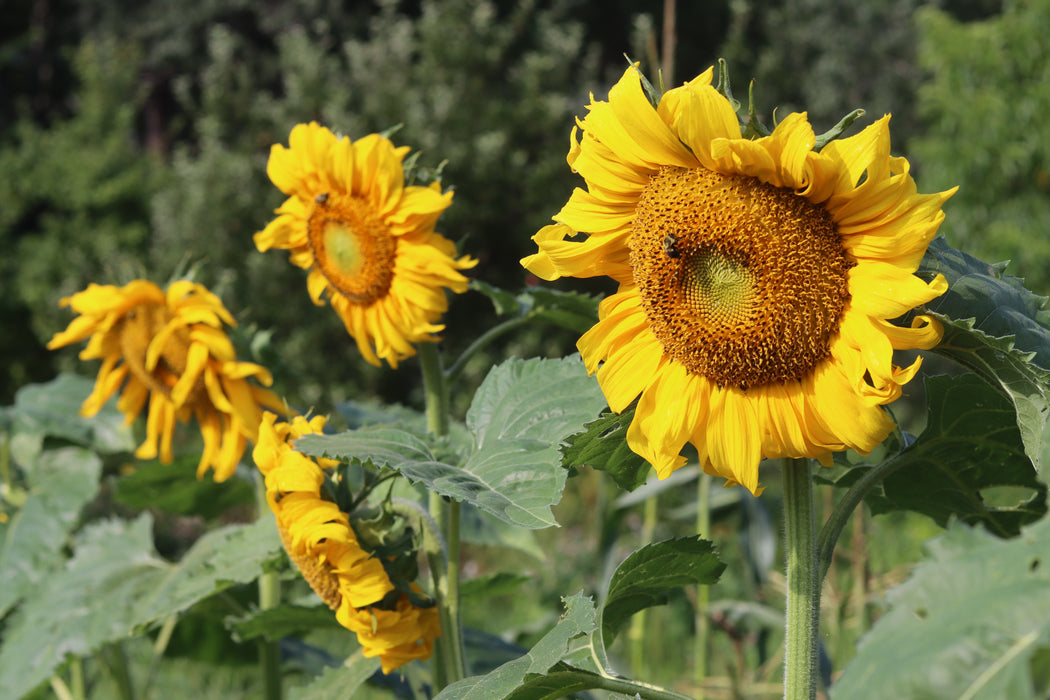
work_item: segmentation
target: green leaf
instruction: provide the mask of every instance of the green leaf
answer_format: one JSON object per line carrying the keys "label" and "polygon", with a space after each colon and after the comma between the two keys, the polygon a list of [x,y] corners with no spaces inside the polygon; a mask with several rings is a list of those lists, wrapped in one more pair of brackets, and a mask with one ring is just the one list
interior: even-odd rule
{"label": "green leaf", "polygon": [[115,484],[115,497],[117,501],[135,509],[157,508],[172,513],[198,516],[209,520],[217,517],[235,506],[249,504],[255,500],[254,491],[250,483],[242,479],[231,479],[220,484],[209,477],[199,479],[195,476],[197,457],[177,458],[170,464],[163,464],[158,461],[135,464],[134,472],[122,476]]}
{"label": "green leaf", "polygon": [[483,451],[494,443],[513,438],[528,438],[556,446],[596,416],[607,403],[595,378],[588,375],[579,356],[558,359],[510,360],[492,369],[477,391],[467,414],[467,425],[475,437],[477,446]]}
{"label": "green leaf", "polygon": [[628,447],[626,440],[626,434],[634,415],[633,405],[621,413],[603,412],[599,418],[587,424],[583,431],[569,437],[562,449],[562,464],[566,469],[587,466],[608,473],[623,490],[631,491],[645,484],[652,467],[647,461]]}
{"label": "green leaf", "polygon": [[543,675],[571,653],[573,641],[591,635],[597,628],[596,611],[592,600],[580,593],[565,599],[566,611],[561,619],[526,655],[502,665],[485,676],[468,678],[451,684],[436,696],[434,700],[490,700],[494,698],[508,698],[512,692],[521,687],[530,676]]}
{"label": "green leaf", "polygon": [[462,598],[475,598],[474,602],[493,596],[515,593],[522,585],[532,580],[531,576],[506,572],[497,572],[480,576],[467,580],[461,586],[460,591]]}
{"label": "green leaf", "polygon": [[504,316],[518,313],[522,310],[522,306],[514,293],[498,288],[490,284],[480,280],[472,279],[470,282],[470,289],[482,294],[492,302],[495,311],[498,316]]}
{"label": "green leaf", "polygon": [[941,237],[931,242],[920,269],[922,273],[943,273],[949,282],[949,291],[926,306],[944,325],[944,339],[932,350],[965,366],[1002,391],[1013,404],[1027,455],[1039,471],[1050,456],[1050,434],[1046,428],[1050,416],[1050,329],[1046,325],[1045,299],[1025,289],[1020,280],[1003,274],[1002,266],[992,266],[947,245]]}
{"label": "green leaf", "polygon": [[93,452],[82,448],[67,447],[42,453],[24,467],[28,493],[23,506],[11,515],[8,522],[0,524],[0,618],[23,597],[44,583],[50,575],[60,567],[65,558],[64,548],[67,544],[70,530],[78,523],[81,509],[98,491],[101,461]]}
{"label": "green leaf", "polygon": [[1002,541],[979,529],[953,522],[945,534],[927,544],[928,559],[916,567],[910,579],[887,595],[890,609],[860,642],[858,653],[831,689],[831,698],[854,700],[893,698],[952,698],[1025,700],[1045,697],[1045,690],[1033,691],[1029,662],[1050,647],[1050,567],[1046,556],[1050,549],[1050,520],[1043,520],[1012,540]]}
{"label": "green leaf", "polygon": [[13,433],[27,433],[59,438],[87,447],[103,454],[134,451],[135,446],[130,428],[124,424],[124,416],[116,409],[113,401],[106,404],[97,415],[87,419],[79,414],[81,404],[92,392],[94,381],[71,374],[61,374],[49,383],[23,386],[17,393],[14,406],[6,409],[11,420]]}
{"label": "green leaf", "polygon": [[367,658],[359,653],[349,658],[342,667],[334,669],[326,669],[322,675],[307,685],[290,688],[289,695],[290,700],[344,700],[353,696],[354,692],[370,678],[381,667],[378,658]]}
{"label": "green leaf", "polygon": [[270,642],[318,628],[339,628],[333,611],[324,605],[306,606],[285,604],[274,608],[253,611],[245,615],[228,617],[224,622],[231,631],[235,641],[242,642],[261,637]]}
{"label": "green leaf", "polygon": [[615,571],[610,581],[602,615],[603,638],[608,645],[626,621],[635,613],[646,608],[667,603],[668,591],[687,585],[712,584],[717,582],[726,565],[718,559],[712,543],[697,536],[686,536],[649,544],[632,553]]}
{"label": "green leaf", "polygon": [[[981,523],[1000,536],[1014,536],[1022,525],[1038,520],[1047,510],[1047,487],[1039,481],[1025,453],[1010,403],[998,392],[973,374],[956,377],[940,376],[927,378],[926,385],[929,416],[926,429],[914,442],[893,459],[893,471],[866,499],[875,514],[899,510],[911,510],[926,515],[944,527],[953,516],[971,524]],[[1003,486],[1022,487],[1028,497],[1012,505],[994,506],[987,504],[982,491]],[[856,481],[868,468],[855,468],[847,472],[847,481]]]}
{"label": "green leaf", "polygon": [[88,655],[106,643],[123,639],[186,609],[197,602],[236,583],[246,583],[255,579],[280,545],[271,517],[248,526],[232,526],[206,534],[194,545],[179,564],[171,564],[160,558],[152,548],[152,521],[146,514],[131,522],[109,520],[86,526],[65,569],[50,576],[10,617],[0,655],[0,678],[5,678],[5,691],[18,698],[48,678],[69,654],[79,656]]}
{"label": "green leaf", "polygon": [[560,360],[511,360],[492,370],[479,388],[467,415],[467,425],[474,437],[475,448],[461,468],[438,460],[424,440],[406,431],[390,428],[363,429],[334,435],[305,435],[296,442],[296,448],[305,454],[362,462],[397,470],[412,482],[424,484],[429,490],[479,508],[508,523],[525,528],[542,528],[556,524],[550,507],[559,501],[566,477],[556,446],[596,414],[606,403],[595,380],[588,376],[580,360],[568,358]]}

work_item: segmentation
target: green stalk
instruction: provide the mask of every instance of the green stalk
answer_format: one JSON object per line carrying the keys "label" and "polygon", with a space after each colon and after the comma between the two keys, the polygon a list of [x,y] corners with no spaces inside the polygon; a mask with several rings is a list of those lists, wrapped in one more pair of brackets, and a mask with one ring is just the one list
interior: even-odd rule
{"label": "green stalk", "polygon": [[785,640],[785,667],[784,676],[785,700],[812,700],[816,697],[817,675],[817,635],[819,627],[820,582],[817,552],[811,469],[808,459],[784,459],[784,498],[787,586]]}
{"label": "green stalk", "polygon": [[[697,686],[697,700],[704,700],[703,684],[707,676],[707,654],[710,622],[707,616],[710,592],[709,585],[697,585],[695,616],[694,680]],[[697,487],[697,506],[696,525],[697,533],[710,540],[710,500],[709,496],[712,477],[701,470],[699,476]]]}
{"label": "green stalk", "polygon": [[[453,501],[447,502],[438,494],[431,491],[429,501],[431,514],[444,530],[447,560],[428,555],[435,584],[435,595],[442,625],[442,634],[436,642],[436,664],[443,664],[443,674],[435,674],[435,683],[437,690],[466,676],[466,669],[460,608],[460,503]],[[424,383],[426,413],[428,430],[438,437],[445,437],[449,431],[450,418],[448,380],[443,370],[440,356],[434,343],[420,343],[419,350]]]}
{"label": "green stalk", "polygon": [[[283,694],[280,664],[280,656],[278,642],[269,642],[262,637],[258,643],[260,671],[262,676],[264,700],[281,700]],[[277,571],[263,571],[258,580],[260,610],[267,610],[275,608],[280,604],[281,594],[279,576]],[[263,517],[269,510],[266,498],[266,489],[264,477],[261,473],[255,473],[257,505],[257,517]]]}
{"label": "green stalk", "polygon": [[142,697],[146,699],[149,695],[156,671],[169,643],[178,621],[178,615],[172,615],[166,619],[159,631],[153,647],[153,653],[144,683],[142,687]]}
{"label": "green stalk", "polygon": [[[118,643],[112,643],[103,646],[97,653],[98,657],[109,673],[117,690],[117,697],[121,700],[134,700],[135,694],[130,675],[127,657],[122,646]],[[79,685],[83,681],[82,677],[79,684],[75,680],[75,685]]]}

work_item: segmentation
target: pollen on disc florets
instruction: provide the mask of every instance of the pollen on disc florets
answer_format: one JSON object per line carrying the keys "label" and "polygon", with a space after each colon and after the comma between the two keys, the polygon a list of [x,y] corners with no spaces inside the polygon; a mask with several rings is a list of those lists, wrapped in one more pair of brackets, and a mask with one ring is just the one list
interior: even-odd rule
{"label": "pollen on disc florets", "polygon": [[360,198],[336,193],[324,193],[317,196],[308,223],[308,241],[317,267],[334,289],[355,304],[366,307],[387,295],[394,277],[397,246],[397,239],[368,202]]}
{"label": "pollen on disc florets", "polygon": [[328,607],[333,610],[338,610],[342,600],[342,595],[339,588],[339,579],[331,565],[307,554],[299,552],[298,548],[292,547],[291,534],[283,527],[278,525],[278,531],[282,542],[291,559],[309,585]]}
{"label": "pollen on disc florets", "polygon": [[790,190],[774,187],[747,176],[727,176],[701,168],[664,167],[652,176],[639,201],[629,241],[631,263],[645,313],[666,354],[694,374],[704,376],[718,384],[746,388],[801,379],[826,357],[849,297],[846,272],[853,266],[828,212]]}

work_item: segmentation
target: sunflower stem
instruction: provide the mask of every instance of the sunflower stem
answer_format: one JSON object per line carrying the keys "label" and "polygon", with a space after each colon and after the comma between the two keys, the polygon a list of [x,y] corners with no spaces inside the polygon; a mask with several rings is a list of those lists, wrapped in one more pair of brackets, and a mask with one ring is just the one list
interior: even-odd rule
{"label": "sunflower stem", "polygon": [[[710,624],[708,617],[708,609],[710,590],[708,585],[697,585],[695,616],[694,680],[697,686],[697,700],[704,700],[703,684],[707,674],[707,653]],[[697,504],[696,527],[698,534],[710,540],[710,488],[712,477],[708,474],[700,471],[697,487]]]}
{"label": "sunflower stem", "polygon": [[[435,587],[435,596],[441,620],[442,632],[435,645],[435,686],[437,690],[466,676],[466,670],[459,600],[460,550],[460,503],[447,501],[435,492],[431,492],[429,498],[430,513],[444,532],[445,548],[428,547],[428,558]],[[439,438],[448,435],[450,420],[448,379],[443,370],[441,358],[434,343],[423,343],[418,347],[424,383],[426,415],[428,430]]]}
{"label": "sunflower stem", "polygon": [[[270,642],[262,639],[258,642],[260,671],[262,678],[264,700],[282,700],[282,686],[279,645],[276,641]],[[258,579],[259,599],[259,608],[263,611],[279,607],[281,596],[279,574],[275,571],[263,571]],[[257,519],[269,510],[267,501],[265,480],[262,474],[257,472],[255,478],[257,509]]]}
{"label": "sunflower stem", "polygon": [[[635,676],[647,676],[645,661],[648,649],[647,629],[649,625],[649,610],[643,609],[632,618],[628,636],[630,641],[631,659],[631,667]],[[644,500],[643,520],[640,536],[640,546],[643,547],[652,542],[658,518],[658,494],[654,493]]]}
{"label": "sunflower stem", "polygon": [[107,670],[116,687],[117,697],[121,700],[134,700],[136,696],[131,680],[127,657],[123,647],[118,643],[104,645],[97,653],[99,658]]}
{"label": "sunflower stem", "polygon": [[817,665],[817,635],[819,627],[820,586],[817,552],[811,469],[808,459],[784,459],[784,503],[787,583],[786,604],[784,694],[785,700],[812,700],[816,697]]}

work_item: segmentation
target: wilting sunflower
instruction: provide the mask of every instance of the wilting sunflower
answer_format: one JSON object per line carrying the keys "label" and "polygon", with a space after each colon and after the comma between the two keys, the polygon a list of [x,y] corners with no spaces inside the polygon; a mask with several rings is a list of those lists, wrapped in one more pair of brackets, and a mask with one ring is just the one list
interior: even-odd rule
{"label": "wilting sunflower", "polygon": [[103,360],[92,394],[82,404],[81,415],[92,416],[123,386],[117,406],[130,426],[148,403],[146,439],[134,453],[140,459],[160,458],[163,463],[172,462],[172,439],[176,421],[187,422],[192,415],[197,419],[205,446],[196,472],[199,478],[211,467],[216,481],[224,481],[233,474],[249,440],[255,440],[263,406],[282,411],[282,403],[274,393],[248,381],[252,377],[267,386],[273,382],[269,372],[257,364],[236,361],[234,349],[223,327],[235,322],[220,300],[203,286],[186,280],[174,282],[166,291],[146,280],[136,280],[122,287],[92,284],[86,289],[60,301],[78,314],[65,331],[54,335],[47,347],[52,350],[89,338],[79,358]]}
{"label": "wilting sunflower", "polygon": [[429,658],[440,629],[438,613],[434,607],[416,607],[405,593],[397,591],[379,559],[373,557],[360,545],[347,515],[334,503],[324,497],[326,475],[338,462],[324,459],[315,460],[294,450],[288,442],[306,434],[321,433],[325,422],[323,417],[295,417],[291,423],[275,423],[276,415],[265,413],[252,457],[265,478],[268,503],[275,516],[281,539],[290,558],[316,593],[336,614],[337,621],[356,634],[366,657],[380,657],[385,674],[412,660]]}
{"label": "wilting sunflower", "polygon": [[576,189],[552,224],[534,237],[540,251],[521,262],[540,278],[608,276],[619,282],[618,292],[602,301],[598,322],[577,344],[589,370],[596,373],[611,408],[620,413],[640,396],[627,440],[631,448],[652,463],[661,479],[687,461],[680,453],[687,441],[696,447],[703,469],[758,492],[758,464],[763,457],[815,457],[827,464],[831,452],[851,448],[865,454],[885,438],[894,424],[880,407],[896,399],[920,366],[920,359],[903,369],[893,364],[894,349],[928,349],[940,341],[941,329],[931,317],[918,315],[907,329],[890,322],[947,290],[943,276],[928,283],[913,274],[943,217],[941,205],[955,191],[918,195],[906,160],[889,156],[888,116],[855,135],[814,150],[815,135],[804,114],[789,114],[767,138],[743,139],[739,121],[728,100],[711,86],[712,70],[663,95],[655,109],[644,93],[638,70],[632,66],[611,90],[608,102],[594,101],[573,133],[568,163],[585,178],[588,190]]}
{"label": "wilting sunflower", "polygon": [[439,183],[428,186],[405,186],[402,162],[409,148],[395,148],[388,139],[373,133],[356,141],[336,136],[328,129],[313,122],[293,127],[288,147],[273,145],[267,171],[272,182],[289,197],[276,212],[279,216],[253,238],[259,250],[288,249],[292,263],[308,271],[307,288],[314,303],[322,306],[325,293],[367,361],[377,366],[381,357],[392,366],[415,353],[414,343],[433,341],[444,326],[437,322],[448,307],[444,287],[462,294],[469,282],[459,271],[473,267],[477,261],[467,256],[456,257],[453,243],[433,230],[438,217],[451,204],[452,192],[442,193]]}

